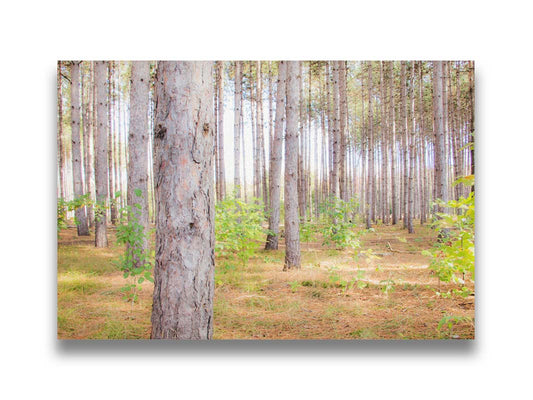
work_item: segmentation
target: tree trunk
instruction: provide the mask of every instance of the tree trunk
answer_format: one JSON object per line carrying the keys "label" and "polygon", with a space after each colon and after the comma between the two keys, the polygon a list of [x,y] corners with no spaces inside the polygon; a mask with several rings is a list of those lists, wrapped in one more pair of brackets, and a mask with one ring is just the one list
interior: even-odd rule
{"label": "tree trunk", "polygon": [[411,119],[412,123],[409,144],[409,170],[408,193],[408,214],[407,225],[408,233],[414,233],[413,221],[415,212],[414,201],[414,188],[415,182],[414,178],[415,170],[415,132],[416,128],[415,107],[415,94],[414,90],[415,72],[415,64],[413,60],[411,63],[410,95],[411,107]]}
{"label": "tree trunk", "polygon": [[257,133],[259,149],[260,153],[259,157],[261,166],[260,177],[261,189],[264,205],[264,209],[267,210],[269,205],[268,198],[267,180],[265,152],[265,148],[263,112],[262,94],[263,90],[262,79],[262,66],[261,61],[257,61],[256,68],[257,81],[256,98],[256,103],[257,107],[256,111],[257,117]]}
{"label": "tree trunk", "polygon": [[157,201],[156,234],[156,257],[152,317],[151,339],[211,339],[213,330],[214,260],[214,206],[213,185],[214,117],[213,113],[212,62],[159,62],[156,94],[155,144],[156,150],[155,166]]}
{"label": "tree trunk", "polygon": [[373,85],[372,70],[372,62],[368,61],[368,98],[369,108],[368,131],[369,140],[368,151],[369,156],[368,159],[369,164],[368,169],[368,180],[367,203],[366,228],[369,229],[372,227],[371,221],[374,220],[373,210],[374,208],[374,150],[373,123],[372,89]]}
{"label": "tree trunk", "polygon": [[[94,175],[94,166],[93,157],[91,149],[93,148],[93,131],[92,102],[92,88],[93,86],[91,76],[91,64],[89,61],[89,74],[86,80],[87,83],[82,86],[85,88],[85,95],[82,94],[83,103],[82,104],[83,108],[84,156],[85,188],[85,192],[89,194],[89,198],[93,200],[93,192],[94,192],[92,180]],[[94,211],[92,206],[87,206],[87,216],[89,228],[94,225]]]}
{"label": "tree trunk", "polygon": [[65,199],[66,194],[65,191],[64,155],[63,142],[63,107],[62,88],[62,84],[63,76],[62,78],[61,68],[62,62],[58,60],[57,71],[57,90],[58,112],[58,136],[57,136],[59,159],[58,157],[59,180],[59,197]]}
{"label": "tree trunk", "polygon": [[[144,239],[140,246],[130,247],[126,250],[136,254],[146,254],[149,246],[148,204],[148,144],[149,140],[148,119],[150,68],[149,61],[134,61],[131,68],[130,113],[128,144],[129,159],[128,166],[127,204],[131,208],[129,218],[131,224],[138,224],[143,229]],[[134,263],[133,268],[143,267],[141,258],[133,257]]]}
{"label": "tree trunk", "polygon": [[390,97],[389,112],[391,135],[391,193],[392,223],[393,225],[397,224],[398,220],[397,186],[396,173],[396,166],[397,162],[396,151],[396,127],[395,104],[394,77],[394,62],[390,60],[389,65],[390,87]]}
{"label": "tree trunk", "polygon": [[[443,89],[443,72],[442,61],[435,61],[434,64],[433,85],[434,91],[434,115],[435,137],[435,143],[434,150],[436,171],[435,178],[436,198],[440,199],[445,202],[448,200],[447,191],[448,190],[447,179],[446,156],[444,118]],[[439,212],[443,212],[444,210],[442,206],[437,207]]]}
{"label": "tree trunk", "polygon": [[115,106],[114,91],[115,86],[114,79],[114,62],[110,61],[108,64],[108,130],[108,166],[109,170],[108,175],[108,185],[110,205],[110,219],[112,224],[115,225],[117,218],[117,209],[115,199],[115,194],[117,190],[116,170],[114,161],[116,160],[116,147],[115,138],[116,132],[115,113],[114,104]]}
{"label": "tree trunk", "polygon": [[280,60],[278,68],[278,76],[277,85],[275,123],[274,135],[271,149],[270,168],[270,178],[269,182],[270,190],[269,201],[270,199],[269,222],[269,233],[267,237],[265,248],[267,250],[278,250],[280,215],[280,186],[282,159],[283,133],[285,118],[286,80],[286,71],[287,67],[286,62]]}
{"label": "tree trunk", "polygon": [[286,247],[284,267],[284,271],[294,268],[300,268],[301,263],[299,229],[298,200],[297,185],[298,187],[298,118],[299,110],[298,101],[299,61],[287,61],[287,99],[286,112],[287,124],[285,144],[285,177],[284,196],[285,218],[285,239]]}
{"label": "tree trunk", "polygon": [[241,61],[235,61],[235,87],[234,110],[234,190],[236,199],[241,197],[240,163],[240,146],[241,124],[241,101],[242,95],[241,82],[242,78]]}
{"label": "tree trunk", "polygon": [[[80,61],[72,61],[70,65],[71,73],[71,112],[72,152],[73,180],[74,197],[78,198],[84,195],[81,152],[80,125]],[[75,210],[75,214],[78,236],[89,236],[89,231],[85,207],[80,207]]]}
{"label": "tree trunk", "polygon": [[95,211],[95,247],[107,247],[108,243],[107,238],[107,218],[108,176],[107,151],[108,153],[107,126],[107,93],[106,89],[107,73],[107,62],[98,60],[95,64],[95,79],[96,91],[97,113],[97,127],[95,145],[95,179],[97,208]]}
{"label": "tree trunk", "polygon": [[347,103],[346,94],[346,61],[338,61],[339,81],[339,106],[340,110],[339,115],[339,169],[339,184],[340,198],[345,201],[348,200],[346,184],[346,126],[347,120],[346,107]]}
{"label": "tree trunk", "polygon": [[217,151],[218,157],[218,173],[217,180],[219,183],[219,199],[224,199],[226,194],[225,173],[224,148],[224,127],[223,129],[224,121],[224,68],[223,61],[218,61],[217,63],[218,75],[217,73],[218,81],[217,87],[218,89],[218,106],[217,104],[218,119],[217,123],[218,129],[218,147]]}
{"label": "tree trunk", "polygon": [[[471,171],[471,175],[475,175],[475,153],[474,149],[475,131],[475,85],[474,74],[475,66],[474,61],[468,61],[469,70],[469,86],[470,108],[470,136],[469,141],[470,145]],[[471,191],[474,192],[475,190],[474,185],[472,185]]]}

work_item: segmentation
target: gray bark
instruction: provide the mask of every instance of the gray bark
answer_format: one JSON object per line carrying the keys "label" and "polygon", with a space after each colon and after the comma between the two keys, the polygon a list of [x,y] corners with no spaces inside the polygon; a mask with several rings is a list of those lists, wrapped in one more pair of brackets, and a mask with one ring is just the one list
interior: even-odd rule
{"label": "gray bark", "polygon": [[338,156],[339,164],[339,182],[340,198],[345,201],[348,201],[346,186],[346,170],[345,166],[346,148],[346,125],[347,121],[346,108],[347,104],[346,93],[346,61],[338,61],[339,85],[339,105],[340,109],[339,118],[339,158]]}
{"label": "gray bark", "polygon": [[414,179],[415,175],[415,131],[416,127],[415,106],[415,94],[414,90],[415,72],[415,65],[412,61],[411,66],[410,93],[411,109],[411,119],[412,123],[409,141],[409,170],[408,193],[408,205],[407,228],[409,233],[414,233],[413,221],[415,212],[414,199],[414,187],[415,183]]}
{"label": "gray bark", "polygon": [[[80,134],[80,61],[72,61],[70,65],[71,75],[71,121],[72,143],[73,189],[74,187],[74,197],[78,198],[84,194],[82,171],[81,141]],[[75,216],[77,223],[77,230],[78,236],[89,236],[89,231],[85,207],[80,207],[75,210]]]}
{"label": "gray bark", "polygon": [[284,195],[285,217],[285,237],[286,249],[284,266],[284,270],[295,268],[300,268],[301,262],[300,248],[299,229],[298,198],[297,188],[298,184],[298,120],[299,108],[298,101],[299,61],[287,61],[287,98],[286,111],[287,125],[285,143],[285,178]]}
{"label": "gray bark", "polygon": [[286,62],[280,60],[278,68],[275,121],[274,135],[271,148],[269,190],[270,188],[269,232],[266,242],[265,249],[270,250],[278,250],[280,215],[280,195],[281,193],[280,186],[282,159],[283,131],[285,120],[286,80],[286,71],[287,67]]}
{"label": "gray bark", "polygon": [[[447,173],[445,151],[446,151],[445,144],[444,112],[443,95],[443,72],[442,61],[435,61],[434,64],[433,78],[434,98],[434,111],[435,141],[434,151],[435,161],[435,196],[445,202],[448,200],[447,191]],[[443,207],[438,207],[439,212],[443,211]]]}
{"label": "gray bark", "polygon": [[65,199],[66,194],[65,191],[64,155],[63,142],[63,110],[62,87],[62,79],[61,68],[62,62],[58,60],[57,71],[57,90],[58,112],[58,134],[57,138],[58,146],[58,151],[59,159],[58,157],[59,180],[59,197]]}
{"label": "gray bark", "polygon": [[[149,140],[148,117],[150,76],[150,65],[148,61],[133,61],[131,71],[130,105],[128,147],[129,158],[128,167],[127,203],[130,208],[130,223],[136,222],[143,229],[144,237],[143,243],[139,247],[133,248],[128,248],[128,251],[134,252],[138,251],[142,254],[146,254],[148,247],[148,231],[149,227],[148,220],[148,146]],[[139,260],[134,258],[134,268],[141,267]],[[140,196],[136,192],[140,191]]]}
{"label": "gray bark", "polygon": [[368,61],[368,95],[369,109],[368,132],[369,139],[368,148],[368,180],[367,203],[366,228],[370,229],[372,225],[371,222],[374,218],[373,209],[374,211],[374,149],[373,126],[373,110],[372,99],[373,93],[372,62]]}
{"label": "gray bark", "polygon": [[391,134],[391,197],[392,219],[392,223],[393,225],[397,224],[398,220],[397,186],[396,173],[396,127],[395,106],[394,77],[393,64],[392,60],[389,64],[390,88],[390,94],[389,115]]}
{"label": "gray bark", "polygon": [[107,215],[108,180],[107,147],[107,111],[107,93],[106,89],[107,71],[107,62],[98,60],[95,64],[95,83],[96,87],[97,119],[97,124],[95,146],[95,174],[96,200],[98,207],[98,213],[95,209],[95,247],[107,247],[108,243],[107,238],[107,227],[106,223]]}
{"label": "gray bark", "polygon": [[218,147],[217,151],[218,159],[218,172],[217,181],[219,184],[219,199],[224,199],[226,191],[225,176],[224,145],[224,130],[223,126],[224,122],[224,90],[223,86],[224,78],[224,68],[223,61],[217,61],[218,76],[218,96],[217,98],[218,102],[217,106],[218,118],[217,124],[218,130]]}
{"label": "gray bark", "polygon": [[213,67],[211,62],[165,62],[159,62],[156,90],[156,109],[154,139],[157,204],[156,229],[156,261],[154,275],[154,284],[151,339],[211,339],[213,330],[214,260],[214,195],[213,175],[214,135],[213,90],[212,79]]}
{"label": "gray bark", "polygon": [[241,82],[242,78],[241,61],[235,61],[235,86],[234,109],[234,185],[235,197],[240,198],[241,194],[240,167],[240,146],[241,124],[241,101],[242,95]]}

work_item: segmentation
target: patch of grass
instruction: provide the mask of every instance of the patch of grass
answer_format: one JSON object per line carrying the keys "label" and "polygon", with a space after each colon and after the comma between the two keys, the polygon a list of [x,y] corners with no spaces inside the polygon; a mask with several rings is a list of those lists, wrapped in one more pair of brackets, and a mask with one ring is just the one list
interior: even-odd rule
{"label": "patch of grass", "polygon": [[100,329],[95,333],[89,336],[90,339],[138,339],[145,338],[146,325],[138,322],[136,320],[124,321],[112,319],[106,321]]}
{"label": "patch of grass", "polygon": [[76,310],[72,308],[58,308],[57,313],[57,324],[58,332],[61,331],[68,333],[73,333],[79,330],[80,324],[80,320],[76,316]]}
{"label": "patch of grass", "polygon": [[357,339],[375,339],[379,337],[370,329],[368,328],[362,328],[354,331],[350,332],[350,336]]}
{"label": "patch of grass", "polygon": [[66,273],[65,273],[58,276],[58,295],[60,296],[68,292],[76,292],[82,295],[89,295],[94,293],[102,289],[106,286],[104,283],[100,282],[89,274],[84,274],[79,272],[71,271]]}

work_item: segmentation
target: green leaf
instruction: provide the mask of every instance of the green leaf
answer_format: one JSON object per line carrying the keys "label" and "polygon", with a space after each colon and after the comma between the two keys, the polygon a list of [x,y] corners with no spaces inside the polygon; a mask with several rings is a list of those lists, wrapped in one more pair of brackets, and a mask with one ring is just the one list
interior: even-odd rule
{"label": "green leaf", "polygon": [[137,197],[141,197],[142,195],[142,190],[140,189],[135,189],[134,192]]}

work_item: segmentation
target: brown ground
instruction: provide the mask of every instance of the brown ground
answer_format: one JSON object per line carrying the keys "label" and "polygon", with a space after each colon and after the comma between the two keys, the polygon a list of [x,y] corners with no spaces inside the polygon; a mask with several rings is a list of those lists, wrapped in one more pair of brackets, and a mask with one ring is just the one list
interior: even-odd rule
{"label": "brown ground", "polygon": [[[363,250],[371,248],[376,257],[361,256],[356,262],[352,252],[321,247],[320,243],[302,244],[302,269],[282,273],[283,249],[274,252],[259,250],[244,268],[236,261],[217,258],[216,286],[214,312],[214,339],[405,339],[474,338],[474,296],[445,298],[436,296],[435,291],[453,287],[440,284],[428,268],[430,259],[420,254],[422,250],[430,248],[435,240],[433,232],[426,227],[417,227],[415,235],[409,235],[399,226],[376,226],[376,232],[365,235],[363,239]],[[152,284],[144,283],[139,302],[133,305],[124,301],[120,289],[126,283],[113,263],[123,249],[112,244],[108,249],[95,249],[92,238],[77,238],[75,228],[62,231],[58,243],[58,338],[99,339],[149,338]],[[450,332],[447,326],[438,331],[438,322],[446,315],[460,317]]]}

